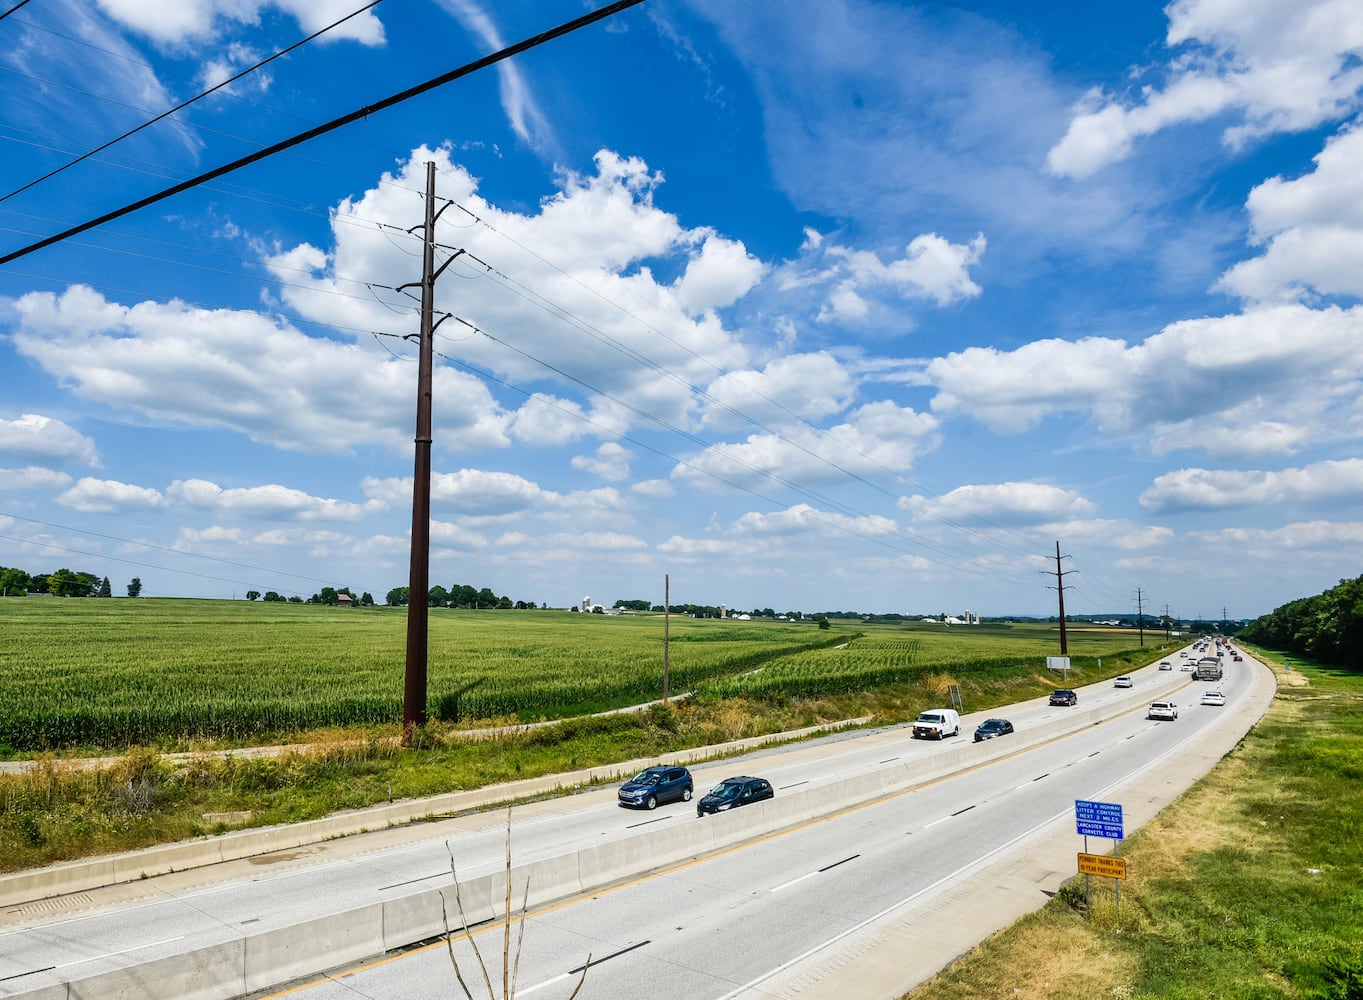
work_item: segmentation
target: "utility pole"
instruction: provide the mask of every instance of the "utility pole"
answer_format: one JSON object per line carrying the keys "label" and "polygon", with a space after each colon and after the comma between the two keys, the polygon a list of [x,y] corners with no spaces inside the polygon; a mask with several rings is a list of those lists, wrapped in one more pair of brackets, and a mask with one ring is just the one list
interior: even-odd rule
{"label": "utility pole", "polygon": [[665,574],[664,627],[664,661],[663,684],[663,702],[668,703],[670,693],[670,579],[669,575]]}
{"label": "utility pole", "polygon": [[1168,604],[1166,602],[1164,615],[1166,630],[1166,640],[1171,638],[1172,624],[1172,620]]}
{"label": "utility pole", "polygon": [[[434,267],[436,222],[450,202],[437,211],[435,207],[435,163],[428,160],[425,223],[408,231],[423,230],[423,271],[420,283],[421,295],[418,378],[406,649],[402,729],[402,745],[409,746],[415,729],[427,723],[430,494],[432,429],[433,334],[439,323],[433,321],[434,282],[447,266],[464,251],[458,251],[438,268]],[[419,283],[410,283],[399,287],[399,292]]]}
{"label": "utility pole", "polygon": [[1061,555],[1059,540],[1056,544],[1056,568],[1055,573],[1057,580],[1056,588],[1059,599],[1060,649],[1061,655],[1066,655],[1068,651],[1067,645],[1066,622],[1063,595],[1065,587],[1063,583],[1064,572],[1062,568],[1061,559],[1070,557]]}
{"label": "utility pole", "polygon": [[1142,591],[1138,586],[1137,592],[1138,610],[1138,627],[1140,639],[1139,647],[1143,648],[1144,643],[1143,630],[1143,614]]}

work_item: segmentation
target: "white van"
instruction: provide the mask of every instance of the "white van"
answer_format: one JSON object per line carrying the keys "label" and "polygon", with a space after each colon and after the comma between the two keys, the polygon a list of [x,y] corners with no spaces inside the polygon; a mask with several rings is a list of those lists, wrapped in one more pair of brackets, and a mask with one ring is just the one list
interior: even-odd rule
{"label": "white van", "polygon": [[960,721],[958,712],[952,709],[931,709],[920,714],[913,725],[912,734],[914,738],[930,738],[939,740],[947,736],[960,735]]}

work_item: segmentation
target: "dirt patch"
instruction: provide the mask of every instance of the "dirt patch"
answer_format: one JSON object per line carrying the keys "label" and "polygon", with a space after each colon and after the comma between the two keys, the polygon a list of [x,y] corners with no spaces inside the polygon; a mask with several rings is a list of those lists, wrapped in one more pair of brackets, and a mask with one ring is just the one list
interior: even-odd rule
{"label": "dirt patch", "polygon": [[272,853],[273,854],[252,856],[245,859],[249,864],[262,866],[288,862],[315,853],[311,850],[297,850]]}

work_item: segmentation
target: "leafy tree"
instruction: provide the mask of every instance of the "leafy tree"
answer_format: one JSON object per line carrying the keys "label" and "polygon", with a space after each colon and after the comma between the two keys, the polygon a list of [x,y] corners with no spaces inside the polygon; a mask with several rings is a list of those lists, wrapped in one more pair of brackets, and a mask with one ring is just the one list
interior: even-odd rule
{"label": "leafy tree", "polygon": [[825,617],[820,617],[818,620],[818,629],[823,630],[829,630],[831,627],[829,620]]}
{"label": "leafy tree", "polygon": [[112,595],[110,581],[106,575],[100,583],[96,596],[100,598],[110,598]]}
{"label": "leafy tree", "polygon": [[254,590],[248,590],[245,596],[248,601],[257,601],[261,596],[261,592]]}
{"label": "leafy tree", "polygon": [[361,595],[360,602],[361,605],[367,607],[373,607],[375,603],[373,595],[366,591]]}
{"label": "leafy tree", "polygon": [[142,591],[142,582],[139,577],[133,577],[127,587],[127,596],[133,598],[139,597]]}
{"label": "leafy tree", "polygon": [[284,602],[286,598],[274,591],[267,591],[263,597],[264,602]]}
{"label": "leafy tree", "polygon": [[1337,586],[1317,596],[1297,599],[1246,625],[1239,633],[1246,640],[1330,663],[1358,669],[1363,662],[1363,576],[1350,580],[1341,580]]}
{"label": "leafy tree", "polygon": [[436,585],[430,588],[428,596],[428,607],[443,607],[447,605],[449,597],[449,592],[442,585]]}
{"label": "leafy tree", "polygon": [[386,596],[386,604],[389,606],[407,606],[409,597],[409,587],[398,587],[390,590]]}
{"label": "leafy tree", "polygon": [[323,587],[318,595],[314,595],[314,603],[326,605],[335,606],[338,602],[338,592],[336,588],[330,587]]}
{"label": "leafy tree", "polygon": [[484,587],[478,591],[476,607],[481,608],[495,608],[498,604],[499,598],[490,588]]}
{"label": "leafy tree", "polygon": [[291,595],[288,599],[288,603],[304,603],[303,599],[299,596],[295,594],[296,595]]}
{"label": "leafy tree", "polygon": [[27,593],[31,585],[31,578],[27,572],[17,568],[0,568],[0,596],[15,596]]}
{"label": "leafy tree", "polygon": [[61,597],[86,597],[86,594],[80,593],[82,589],[82,584],[78,575],[66,568],[60,568],[48,578],[48,593]]}

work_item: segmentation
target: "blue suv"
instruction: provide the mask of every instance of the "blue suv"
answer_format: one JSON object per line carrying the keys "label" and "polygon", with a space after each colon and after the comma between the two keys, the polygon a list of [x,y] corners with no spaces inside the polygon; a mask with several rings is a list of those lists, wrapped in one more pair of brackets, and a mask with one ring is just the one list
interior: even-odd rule
{"label": "blue suv", "polygon": [[618,791],[618,802],[620,806],[654,809],[661,803],[677,800],[690,801],[693,795],[694,785],[691,773],[683,766],[656,766],[647,768],[623,784]]}

